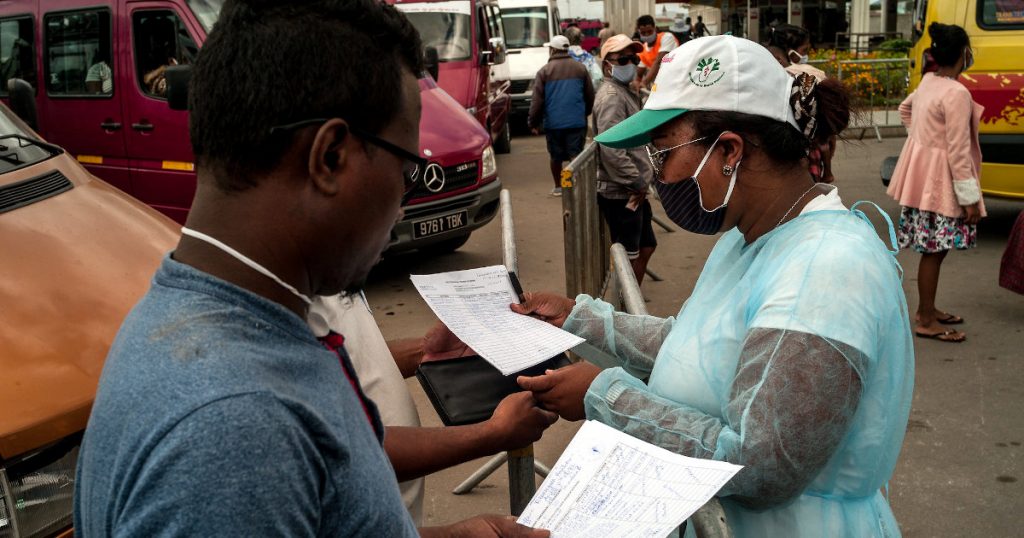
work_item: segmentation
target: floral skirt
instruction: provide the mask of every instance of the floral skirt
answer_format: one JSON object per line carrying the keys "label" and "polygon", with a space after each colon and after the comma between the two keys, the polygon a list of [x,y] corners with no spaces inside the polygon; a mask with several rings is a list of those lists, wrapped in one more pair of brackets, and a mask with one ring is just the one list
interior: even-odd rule
{"label": "floral skirt", "polygon": [[953,249],[964,250],[976,247],[977,239],[977,226],[965,224],[964,219],[945,216],[933,212],[925,211],[910,207],[902,207],[897,235],[900,248],[911,248],[920,253],[937,253]]}

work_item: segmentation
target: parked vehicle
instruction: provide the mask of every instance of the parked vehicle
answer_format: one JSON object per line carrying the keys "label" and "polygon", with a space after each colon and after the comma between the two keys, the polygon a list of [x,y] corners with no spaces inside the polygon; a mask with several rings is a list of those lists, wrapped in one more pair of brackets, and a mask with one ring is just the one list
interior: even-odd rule
{"label": "parked vehicle", "polygon": [[[11,0],[0,3],[0,97],[7,97],[7,80],[22,79],[34,86],[40,134],[65,149],[94,174],[183,224],[195,193],[196,178],[188,133],[188,112],[167,107],[167,67],[191,64],[217,19],[224,0]],[[464,243],[472,230],[492,220],[497,211],[500,184],[489,134],[466,112],[466,105],[456,103],[432,82],[420,81],[424,115],[421,124],[421,153],[432,162],[417,193],[405,208],[405,218],[393,231],[391,251],[414,248],[453,249]],[[472,72],[472,62],[498,52],[469,43],[474,55],[462,68]],[[462,78],[465,96],[491,95],[470,92],[475,84],[486,84],[467,75]],[[483,114],[502,107],[495,104],[472,111]],[[500,119],[487,116],[492,123]]]}
{"label": "parked vehicle", "polygon": [[970,37],[975,64],[959,78],[970,91],[974,100],[985,107],[979,130],[979,136],[983,160],[980,180],[983,193],[989,196],[1024,199],[1024,101],[1021,97],[1021,90],[1024,86],[1024,12],[1019,1],[987,0],[918,0],[914,16],[914,45],[911,51],[911,89],[915,89],[923,74],[936,68],[926,51],[932,45],[926,29],[933,22],[958,25],[964,28]]}
{"label": "parked vehicle", "polygon": [[583,33],[583,38],[580,46],[585,50],[598,57],[600,50],[600,41],[599,34],[603,26],[603,22],[597,19],[567,19],[560,22],[560,28],[563,33],[569,26],[574,25],[578,27]]}
{"label": "parked vehicle", "polygon": [[506,62],[506,48],[501,13],[496,0],[394,0],[395,6],[407,16],[419,32],[427,52],[428,60],[436,62],[432,74],[440,86],[459,103],[489,131],[496,153],[508,153],[511,149],[511,138],[508,122],[511,100],[509,93],[509,68]]}
{"label": "parked vehicle", "polygon": [[87,172],[75,158],[59,147],[47,143],[0,103],[0,253],[0,343],[0,537],[70,536],[77,455],[105,357],[124,317],[149,287],[150,280],[162,258],[176,243],[180,230],[173,221]]}
{"label": "parked vehicle", "polygon": [[512,115],[525,121],[530,107],[534,80],[539,69],[548,62],[549,50],[543,45],[555,35],[559,35],[561,26],[556,0],[499,0],[508,50],[511,81]]}

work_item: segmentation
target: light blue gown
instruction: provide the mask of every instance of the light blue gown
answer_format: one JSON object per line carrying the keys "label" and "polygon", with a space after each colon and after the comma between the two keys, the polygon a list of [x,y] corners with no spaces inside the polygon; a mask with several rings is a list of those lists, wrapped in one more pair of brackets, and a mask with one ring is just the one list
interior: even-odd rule
{"label": "light blue gown", "polygon": [[900,268],[863,213],[855,209],[805,213],[747,245],[736,228],[724,234],[714,248],[692,294],[674,320],[616,313],[609,304],[582,294],[564,327],[620,361],[621,366],[602,371],[585,395],[586,415],[641,439],[688,456],[728,461],[746,466],[719,494],[735,537],[889,537],[901,535],[882,490],[893,472],[904,436],[911,403],[914,357]]}

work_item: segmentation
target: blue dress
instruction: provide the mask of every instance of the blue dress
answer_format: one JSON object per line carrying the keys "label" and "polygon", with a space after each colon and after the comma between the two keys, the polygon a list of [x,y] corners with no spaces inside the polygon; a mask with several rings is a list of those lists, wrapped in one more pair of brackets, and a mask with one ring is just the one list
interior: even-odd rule
{"label": "blue dress", "polygon": [[899,528],[881,491],[892,475],[902,443],[911,403],[914,357],[900,268],[863,213],[855,209],[814,211],[800,216],[748,244],[736,228],[723,235],[712,252],[692,294],[674,320],[618,313],[607,303],[582,295],[564,327],[618,360],[621,366],[605,370],[594,380],[585,397],[586,415],[651,443],[688,456],[722,460],[746,466],[719,494],[735,537],[899,536]]}

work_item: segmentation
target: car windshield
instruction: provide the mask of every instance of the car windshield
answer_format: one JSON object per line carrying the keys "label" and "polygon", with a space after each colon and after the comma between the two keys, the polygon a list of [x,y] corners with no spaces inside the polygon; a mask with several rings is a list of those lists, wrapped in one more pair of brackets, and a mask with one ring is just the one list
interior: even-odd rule
{"label": "car windshield", "polygon": [[0,113],[0,173],[6,172],[45,160],[61,152],[59,148],[38,140],[33,134],[24,130],[4,113]]}
{"label": "car windshield", "polygon": [[543,46],[550,38],[549,31],[547,7],[530,7],[528,8],[516,8],[502,9],[502,15],[507,45],[511,49]]}
{"label": "car windshield", "polygon": [[224,4],[224,0],[188,0],[188,5],[202,25],[205,30],[208,34],[219,17],[219,14]]}
{"label": "car windshield", "polygon": [[398,4],[395,6],[404,13],[420,34],[423,44],[425,48],[433,47],[437,50],[439,61],[456,61],[470,59],[472,54],[470,3],[465,1]]}

